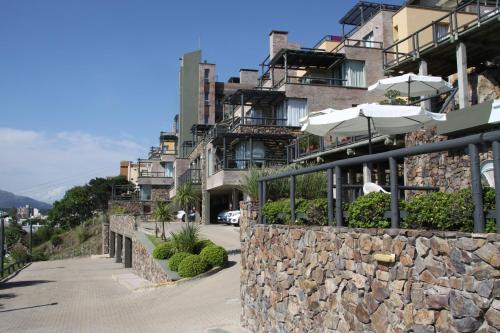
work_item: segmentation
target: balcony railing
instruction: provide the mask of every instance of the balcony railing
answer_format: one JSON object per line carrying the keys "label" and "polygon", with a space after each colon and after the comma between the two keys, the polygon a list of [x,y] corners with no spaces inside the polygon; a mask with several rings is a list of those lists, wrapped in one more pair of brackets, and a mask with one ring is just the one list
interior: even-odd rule
{"label": "balcony railing", "polygon": [[[347,86],[347,79],[331,78],[324,77],[302,76],[293,76],[289,75],[281,79],[274,87],[274,89],[279,89],[282,85],[287,84],[313,85],[330,86],[339,87],[343,87]],[[364,86],[359,88],[365,88]]]}
{"label": "balcony railing", "polygon": [[224,170],[246,170],[252,167],[262,168],[263,167],[270,167],[281,166],[287,164],[287,159],[262,159],[256,158],[254,159],[227,159],[225,162],[221,161],[215,165],[214,173]]}
{"label": "balcony railing", "polygon": [[[447,14],[420,29],[383,50],[383,54],[384,68],[387,69],[409,59],[420,58],[420,53],[426,50],[440,45],[446,43],[452,39],[458,40],[459,36],[473,29],[477,28],[484,22],[495,18],[500,12],[500,1],[496,1],[495,5],[487,7],[489,11],[483,11],[484,7],[482,0],[471,0],[463,3]],[[460,17],[467,8],[472,5],[476,5],[476,13],[469,12],[471,19],[465,22],[459,23]],[[439,27],[447,26],[447,33],[443,34]],[[430,40],[428,36],[433,36]]]}
{"label": "balcony railing", "polygon": [[244,125],[265,126],[287,126],[287,119],[285,118],[263,117],[245,117],[241,118],[235,119],[234,123],[232,124],[234,128],[240,125]]}
{"label": "balcony railing", "polygon": [[171,172],[166,173],[165,171],[160,171],[156,172],[150,171],[145,171],[141,170],[139,173],[139,177],[152,178],[171,178],[173,177]]}
{"label": "balcony railing", "polygon": [[346,38],[334,48],[331,52],[331,53],[335,53],[339,52],[342,48],[347,47],[358,47],[367,48],[382,49],[383,47],[383,42],[364,40],[354,39],[350,38]]}
{"label": "balcony railing", "polygon": [[194,185],[198,185],[201,184],[201,169],[188,169],[187,171],[182,174],[179,178],[179,185],[184,185],[182,184],[190,183]]}
{"label": "balcony railing", "polygon": [[112,200],[121,201],[132,201],[139,200],[139,191],[135,186],[129,185],[114,185],[112,188],[112,197],[111,195]]}

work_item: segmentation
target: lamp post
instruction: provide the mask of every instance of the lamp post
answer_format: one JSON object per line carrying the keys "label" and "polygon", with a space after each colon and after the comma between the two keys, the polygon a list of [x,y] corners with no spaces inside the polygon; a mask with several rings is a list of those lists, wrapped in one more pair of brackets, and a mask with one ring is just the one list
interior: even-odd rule
{"label": "lamp post", "polygon": [[3,277],[4,269],[4,257],[5,253],[4,249],[5,245],[4,244],[5,235],[4,222],[4,218],[9,215],[7,215],[2,212],[0,212],[0,278]]}

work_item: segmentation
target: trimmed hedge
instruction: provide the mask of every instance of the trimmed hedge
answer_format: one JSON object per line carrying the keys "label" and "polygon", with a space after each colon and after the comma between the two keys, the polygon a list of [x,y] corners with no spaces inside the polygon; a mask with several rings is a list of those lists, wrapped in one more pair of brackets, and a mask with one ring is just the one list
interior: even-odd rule
{"label": "trimmed hedge", "polygon": [[215,245],[215,243],[210,240],[200,240],[196,242],[194,248],[194,254],[200,254],[202,250],[208,246]]}
{"label": "trimmed hedge", "polygon": [[201,256],[197,255],[189,255],[183,259],[180,263],[178,267],[178,272],[180,276],[184,278],[189,277],[193,277],[207,271],[210,267],[210,264],[204,260]]}
{"label": "trimmed hedge", "polygon": [[174,271],[178,271],[178,267],[179,265],[183,260],[184,259],[192,254],[185,252],[179,252],[175,254],[169,259],[168,264],[171,270]]}
{"label": "trimmed hedge", "polygon": [[[327,218],[328,206],[326,198],[322,198],[309,200],[299,198],[295,200],[296,213],[297,219],[294,224],[312,224],[313,221],[315,225],[327,225]],[[263,208],[263,214],[269,224],[291,224],[291,214],[290,199],[282,199],[272,202],[266,203]],[[300,215],[305,216],[305,219],[299,219]]]}
{"label": "trimmed hedge", "polygon": [[369,194],[358,197],[356,201],[348,205],[347,214],[348,226],[356,228],[386,228],[390,227],[390,221],[384,217],[385,212],[390,210],[390,205],[391,199],[389,194],[385,193],[371,193]]}
{"label": "trimmed hedge", "polygon": [[228,260],[228,256],[226,251],[223,247],[215,245],[211,245],[206,247],[201,251],[200,256],[201,258],[210,264],[210,266],[215,267],[221,267],[225,265],[226,264]]}
{"label": "trimmed hedge", "polygon": [[155,259],[159,259],[161,260],[168,259],[173,255],[175,254],[176,250],[175,245],[171,242],[165,242],[156,246],[152,254]]}

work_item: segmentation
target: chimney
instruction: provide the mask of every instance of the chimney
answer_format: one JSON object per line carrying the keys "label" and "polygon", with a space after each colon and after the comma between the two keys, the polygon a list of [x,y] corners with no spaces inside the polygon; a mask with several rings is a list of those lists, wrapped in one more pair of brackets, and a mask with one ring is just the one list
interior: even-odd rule
{"label": "chimney", "polygon": [[284,31],[272,30],[269,35],[270,49],[270,59],[272,59],[282,48],[286,48],[288,45],[288,31]]}
{"label": "chimney", "polygon": [[258,70],[252,69],[240,69],[240,84],[248,84],[254,86],[258,85]]}

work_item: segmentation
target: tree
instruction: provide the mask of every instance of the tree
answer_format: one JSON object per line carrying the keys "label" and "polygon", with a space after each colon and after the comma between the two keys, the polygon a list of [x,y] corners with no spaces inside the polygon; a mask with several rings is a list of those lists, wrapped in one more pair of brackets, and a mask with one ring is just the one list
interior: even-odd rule
{"label": "tree", "polygon": [[400,99],[401,94],[399,91],[395,90],[388,90],[384,95],[386,98],[386,100],[381,101],[380,104],[391,105],[406,105],[407,101],[401,98]]}
{"label": "tree", "polygon": [[6,245],[7,249],[9,249],[19,242],[26,244],[26,240],[25,237],[27,233],[23,230],[21,225],[20,224],[16,222],[12,222],[7,226],[5,228],[5,237]]}
{"label": "tree", "polygon": [[195,189],[191,183],[189,182],[182,185],[177,189],[175,198],[175,202],[183,209],[187,212],[189,211],[189,207],[195,203],[199,201],[200,194],[199,190]]}
{"label": "tree", "polygon": [[171,204],[164,202],[158,202],[156,207],[154,211],[154,216],[156,220],[161,222],[162,224],[162,231],[161,238],[162,240],[166,240],[165,231],[165,222],[170,222],[174,217],[174,210]]}

